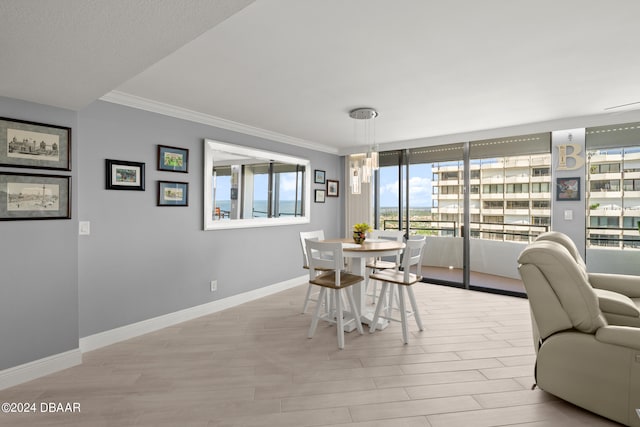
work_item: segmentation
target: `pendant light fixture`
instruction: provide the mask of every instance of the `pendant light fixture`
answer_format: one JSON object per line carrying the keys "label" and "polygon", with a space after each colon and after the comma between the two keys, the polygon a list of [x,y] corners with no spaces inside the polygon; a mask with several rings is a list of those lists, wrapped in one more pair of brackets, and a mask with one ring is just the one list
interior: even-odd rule
{"label": "pendant light fixture", "polygon": [[379,114],[374,108],[360,108],[350,111],[349,116],[356,120],[356,139],[363,140],[368,152],[351,155],[349,158],[350,169],[350,184],[352,194],[360,194],[362,183],[370,183],[374,173],[379,167],[378,155],[377,148],[375,144],[375,119]]}

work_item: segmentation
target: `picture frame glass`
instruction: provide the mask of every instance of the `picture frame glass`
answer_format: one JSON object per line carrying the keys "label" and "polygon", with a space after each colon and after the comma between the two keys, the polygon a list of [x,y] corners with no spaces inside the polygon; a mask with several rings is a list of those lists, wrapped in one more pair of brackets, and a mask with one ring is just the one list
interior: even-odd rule
{"label": "picture frame glass", "polygon": [[330,197],[338,197],[339,195],[339,181],[335,180],[327,180],[327,196]]}
{"label": "picture frame glass", "polygon": [[0,173],[0,220],[61,219],[71,219],[70,202],[71,198],[70,187],[70,176],[62,176],[31,174],[6,173]]}
{"label": "picture frame glass", "polygon": [[580,195],[580,177],[571,177],[569,178],[557,178],[556,183],[556,201],[579,201],[581,196]]}
{"label": "picture frame glass", "polygon": [[158,181],[158,206],[188,206],[188,183],[184,182],[178,182]]}
{"label": "picture frame glass", "polygon": [[314,170],[314,183],[319,184],[325,184],[325,180],[326,172],[323,170],[316,170],[318,169]]}
{"label": "picture frame glass", "polygon": [[7,166],[46,169],[71,170],[70,156],[71,150],[71,128],[67,127],[4,118],[0,118],[0,165]]}
{"label": "picture frame glass", "polygon": [[144,191],[145,187],[145,163],[122,161],[107,159],[106,162],[106,170],[107,174],[106,179],[106,189],[129,190],[137,190]]}
{"label": "picture frame glass", "polygon": [[179,172],[188,173],[188,158],[189,150],[181,148],[161,145],[158,145],[158,170],[174,172]]}

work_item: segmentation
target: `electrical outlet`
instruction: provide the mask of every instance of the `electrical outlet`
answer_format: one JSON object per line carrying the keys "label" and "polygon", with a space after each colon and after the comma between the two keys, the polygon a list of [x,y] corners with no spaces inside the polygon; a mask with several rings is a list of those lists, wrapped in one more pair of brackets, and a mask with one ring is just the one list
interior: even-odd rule
{"label": "electrical outlet", "polygon": [[217,290],[217,280],[212,280],[210,283],[210,288],[211,292],[216,292]]}

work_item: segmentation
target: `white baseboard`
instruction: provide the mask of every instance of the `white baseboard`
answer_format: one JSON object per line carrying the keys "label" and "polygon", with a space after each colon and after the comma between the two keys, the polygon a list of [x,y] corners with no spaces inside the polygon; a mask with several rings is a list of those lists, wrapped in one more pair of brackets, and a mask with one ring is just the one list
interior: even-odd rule
{"label": "white baseboard", "polygon": [[63,353],[58,354],[0,371],[0,390],[4,389],[47,375],[78,365],[82,363],[82,353],[93,350],[171,326],[206,315],[214,313],[301,285],[308,280],[308,276],[304,275],[299,277],[244,293],[146,320],[107,331],[84,337],[79,339],[79,348]]}
{"label": "white baseboard", "polygon": [[301,285],[308,280],[308,276],[304,275],[299,277],[244,293],[208,303],[142,321],[81,338],[79,345],[80,349],[83,353],[152,332],[190,320],[220,311],[276,293]]}
{"label": "white baseboard", "polygon": [[0,371],[0,390],[4,389],[47,375],[78,365],[82,363],[82,354],[79,348],[54,355]]}

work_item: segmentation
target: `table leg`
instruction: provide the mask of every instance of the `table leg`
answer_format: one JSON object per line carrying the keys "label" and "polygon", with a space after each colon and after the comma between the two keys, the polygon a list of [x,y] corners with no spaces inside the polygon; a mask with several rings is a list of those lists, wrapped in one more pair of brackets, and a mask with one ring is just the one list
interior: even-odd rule
{"label": "table leg", "polygon": [[[353,286],[353,290],[354,298],[361,316],[361,323],[371,326],[372,321],[374,316],[375,306],[366,304],[366,287],[365,285],[366,281],[364,281],[359,284]],[[350,259],[351,261],[351,272],[366,278],[366,258],[354,257]],[[381,330],[388,326],[389,322],[384,319],[379,319],[375,328]],[[350,329],[348,332],[355,330],[355,325],[347,325]]]}

